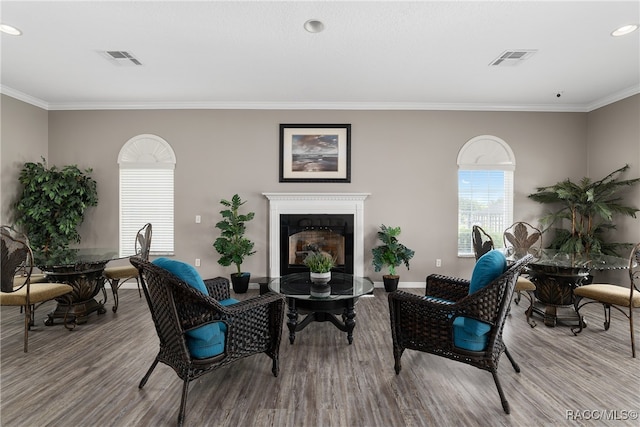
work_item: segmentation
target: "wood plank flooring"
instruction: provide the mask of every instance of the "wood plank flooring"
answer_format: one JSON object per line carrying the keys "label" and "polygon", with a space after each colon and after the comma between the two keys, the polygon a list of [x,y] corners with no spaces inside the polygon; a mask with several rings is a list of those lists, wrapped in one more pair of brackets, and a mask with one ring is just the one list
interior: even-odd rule
{"label": "wood plank flooring", "polygon": [[[394,373],[386,292],[376,288],[374,296],[359,299],[353,345],[348,345],[346,335],[328,323],[313,323],[297,334],[294,346],[289,344],[286,324],[280,354],[280,377],[272,377],[270,359],[265,355],[253,356],[194,381],[190,387],[186,426],[316,426],[321,427],[430,426],[611,426],[637,425],[638,420],[567,420],[567,411],[610,410],[609,416],[624,418],[624,411],[640,411],[640,358],[632,359],[627,319],[614,312],[610,331],[603,331],[601,308],[594,305],[587,310],[589,327],[575,338],[567,327],[547,328],[537,316],[538,327],[531,329],[525,321],[523,306],[514,305],[505,330],[505,341],[523,371],[517,375],[503,355],[499,376],[511,407],[511,415],[504,414],[490,373],[442,358],[409,350],[403,355],[403,369],[399,376]],[[142,391],[137,385],[157,353],[157,337],[144,299],[140,299],[136,290],[122,290],[118,314],[113,314],[108,300],[106,315],[91,314],[87,323],[70,332],[61,325],[43,326],[43,317],[54,307],[50,302],[36,310],[37,326],[30,331],[29,353],[22,352],[22,317],[17,308],[1,307],[0,370],[0,425],[7,427],[38,426],[175,426],[183,385],[170,367],[159,364]],[[257,289],[235,297],[242,299],[257,295]]]}

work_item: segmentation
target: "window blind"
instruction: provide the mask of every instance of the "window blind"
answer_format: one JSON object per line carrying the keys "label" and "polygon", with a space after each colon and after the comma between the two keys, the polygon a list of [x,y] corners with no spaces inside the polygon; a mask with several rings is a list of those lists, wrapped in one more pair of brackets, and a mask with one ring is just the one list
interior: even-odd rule
{"label": "window blind", "polygon": [[170,168],[120,168],[120,255],[124,257],[135,254],[135,241],[138,230],[148,223],[152,223],[152,235],[150,251],[151,255],[172,255],[174,251],[174,170]]}
{"label": "window blind", "polygon": [[512,224],[513,212],[513,171],[509,170],[481,169],[459,169],[458,174],[458,256],[469,256],[473,255],[471,232],[473,225],[480,225],[493,239],[496,247],[502,247],[502,234],[505,229]]}

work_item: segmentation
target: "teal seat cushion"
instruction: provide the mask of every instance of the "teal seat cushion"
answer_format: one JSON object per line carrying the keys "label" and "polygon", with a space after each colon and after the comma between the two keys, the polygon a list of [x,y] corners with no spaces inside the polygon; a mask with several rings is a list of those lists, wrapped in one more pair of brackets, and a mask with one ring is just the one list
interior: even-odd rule
{"label": "teal seat cushion", "polygon": [[[224,352],[224,348],[226,325],[220,322],[206,324],[185,332],[187,346],[192,357],[200,359],[212,357]],[[201,277],[195,268],[190,265],[183,262],[166,258],[157,258],[152,263],[170,272],[192,287],[208,296],[208,291]],[[223,305],[229,305],[234,302],[228,302]]]}
{"label": "teal seat cushion", "polygon": [[[455,347],[471,351],[481,351],[485,350],[487,343],[487,333],[490,329],[490,325],[485,323],[463,317],[457,317],[453,323],[453,334]],[[486,332],[482,334],[469,333],[466,327],[466,323],[471,320],[472,320],[487,327]]]}
{"label": "teal seat cushion", "polygon": [[[492,250],[480,257],[475,266],[472,275],[469,288],[469,295],[485,287],[504,273],[507,268],[506,256],[500,250]],[[464,331],[472,336],[482,336],[488,333],[491,329],[491,325],[475,319],[467,318],[463,317],[464,321]]]}

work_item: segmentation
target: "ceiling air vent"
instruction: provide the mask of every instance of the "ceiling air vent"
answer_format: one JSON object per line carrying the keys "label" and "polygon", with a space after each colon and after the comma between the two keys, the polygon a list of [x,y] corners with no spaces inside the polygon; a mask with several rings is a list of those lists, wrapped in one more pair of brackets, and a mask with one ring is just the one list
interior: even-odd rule
{"label": "ceiling air vent", "polygon": [[132,66],[134,65],[139,66],[143,64],[137,59],[129,52],[125,51],[105,51],[103,53],[109,61],[116,65],[123,66]]}
{"label": "ceiling air vent", "polygon": [[504,52],[490,63],[491,66],[514,66],[519,64],[525,60],[531,57],[538,50],[514,50],[510,51],[506,51]]}

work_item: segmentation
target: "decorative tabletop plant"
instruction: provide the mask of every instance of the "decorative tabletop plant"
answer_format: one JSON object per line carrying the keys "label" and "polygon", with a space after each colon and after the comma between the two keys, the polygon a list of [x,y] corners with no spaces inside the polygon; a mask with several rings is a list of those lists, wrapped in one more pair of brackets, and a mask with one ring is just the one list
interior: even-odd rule
{"label": "decorative tabletop plant", "polygon": [[30,242],[32,249],[38,254],[49,257],[51,253],[65,251],[71,242],[80,243],[81,237],[76,229],[83,221],[87,207],[98,206],[97,182],[89,176],[93,169],[86,169],[82,171],[75,165],[64,166],[60,170],[55,166],[47,167],[46,161],[43,157],[41,163],[26,162],[19,176],[19,181],[23,188],[16,205],[16,224],[22,227]]}
{"label": "decorative tabletop plant", "polygon": [[377,233],[378,240],[382,241],[382,245],[372,248],[373,260],[373,264],[376,272],[380,271],[384,268],[388,268],[389,274],[383,275],[383,279],[386,291],[394,291],[397,287],[399,277],[396,273],[396,268],[404,263],[407,269],[409,269],[409,261],[414,256],[415,252],[402,244],[397,240],[401,232],[401,227],[386,227],[383,223]]}
{"label": "decorative tabletop plant", "polygon": [[575,183],[568,179],[550,186],[536,188],[537,192],[527,196],[540,203],[553,205],[558,208],[539,219],[547,231],[552,225],[557,224],[562,227],[564,220],[571,226],[567,229],[563,228],[555,228],[555,236],[549,247],[567,253],[597,253],[617,255],[617,250],[628,244],[622,243],[611,243],[603,241],[606,232],[616,228],[613,219],[615,213],[636,218],[637,208],[625,205],[619,193],[623,188],[632,186],[639,182],[640,178],[624,180],[620,180],[619,176],[628,169],[630,165],[624,165],[597,182],[585,177],[579,183]]}
{"label": "decorative tabletop plant", "polygon": [[223,199],[219,202],[228,209],[220,211],[223,219],[214,226],[221,230],[221,236],[216,239],[213,245],[217,252],[221,255],[217,263],[223,266],[228,266],[232,264],[236,265],[237,271],[231,275],[234,291],[238,293],[242,293],[247,291],[250,278],[250,273],[246,272],[242,272],[241,267],[245,257],[255,254],[254,243],[244,236],[246,229],[246,223],[254,218],[254,213],[241,214],[238,209],[247,201],[242,201],[239,195],[235,194],[230,201]]}
{"label": "decorative tabletop plant", "polygon": [[328,252],[312,252],[302,261],[310,270],[310,279],[312,283],[310,289],[310,295],[314,297],[325,298],[331,295],[331,288],[329,284],[331,277],[331,270],[335,265],[335,260]]}
{"label": "decorative tabletop plant", "polygon": [[325,273],[330,272],[335,265],[334,259],[329,253],[323,252],[311,252],[303,261],[304,265],[308,266],[312,273]]}

